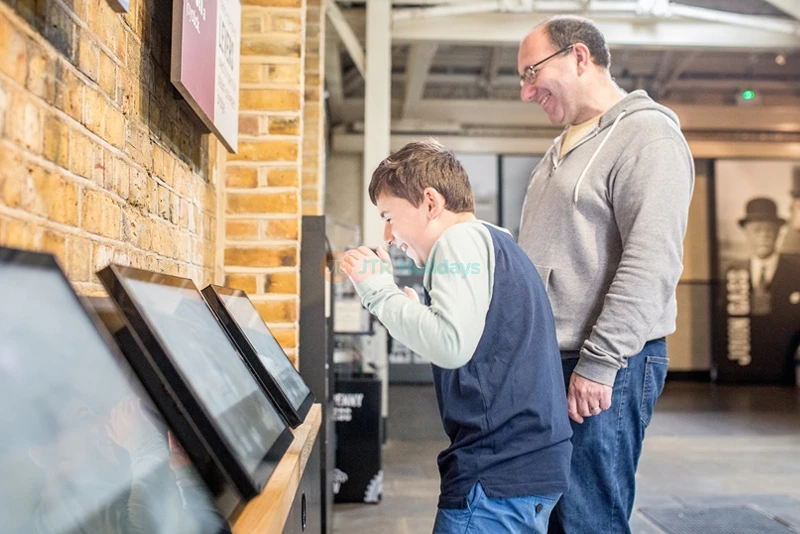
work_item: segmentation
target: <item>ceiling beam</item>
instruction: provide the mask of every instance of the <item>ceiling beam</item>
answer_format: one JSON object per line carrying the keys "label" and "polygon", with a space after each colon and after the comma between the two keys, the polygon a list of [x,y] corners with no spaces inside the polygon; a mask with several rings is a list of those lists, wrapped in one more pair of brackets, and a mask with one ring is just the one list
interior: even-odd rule
{"label": "ceiling beam", "polygon": [[[671,104],[668,100],[665,104],[678,114],[682,128],[687,131],[728,131],[795,132],[800,131],[800,106],[765,106],[701,105]],[[553,127],[539,106],[518,101],[454,100],[423,100],[413,110],[412,116],[407,118],[440,123],[455,123],[465,125],[547,128]],[[344,103],[343,113],[346,122],[352,123],[363,120],[364,100],[348,99]],[[403,103],[395,99],[393,103],[393,117],[399,118]]]}
{"label": "ceiling beam", "polygon": [[690,50],[677,64],[665,81],[659,85],[656,92],[653,96],[654,99],[658,100],[665,97],[668,93],[671,86],[680,79],[681,75],[693,64],[702,51],[696,50]]}
{"label": "ceiling beam", "polygon": [[800,3],[796,0],[764,0],[773,6],[800,21]]}
{"label": "ceiling beam", "polygon": [[359,73],[364,77],[366,72],[365,67],[365,54],[360,42],[338,5],[332,0],[327,0],[327,11],[328,17],[335,28],[352,59]]}
{"label": "ceiling beam", "polygon": [[[710,48],[736,50],[800,50],[800,36],[773,31],[698,20],[613,15],[592,17],[613,48],[630,47],[656,49],[679,48]],[[435,18],[408,20],[396,20],[393,24],[393,42],[400,43],[426,41],[449,44],[517,45],[534,25],[544,21],[549,17],[539,14],[525,16],[515,13],[484,13],[449,16],[445,21]]]}
{"label": "ceiling beam", "polygon": [[405,69],[405,83],[404,102],[402,116],[404,117],[409,116],[412,109],[422,100],[425,85],[429,70],[437,49],[437,44],[426,42],[424,43],[416,43],[411,45]]}

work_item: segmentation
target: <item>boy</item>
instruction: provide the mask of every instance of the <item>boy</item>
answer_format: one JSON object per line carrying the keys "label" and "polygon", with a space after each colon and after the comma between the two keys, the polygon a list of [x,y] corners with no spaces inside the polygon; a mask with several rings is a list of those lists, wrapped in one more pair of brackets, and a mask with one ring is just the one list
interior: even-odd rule
{"label": "boy", "polygon": [[377,255],[364,246],[346,253],[343,265],[368,310],[379,318],[392,336],[432,362],[435,388],[442,422],[452,444],[437,457],[442,485],[433,533],[479,532],[494,533],[545,533],[551,510],[567,486],[572,445],[553,316],[544,287],[531,262],[508,232],[475,219],[474,202],[467,175],[453,154],[436,141],[410,143],[382,162],[374,172],[368,191],[385,222],[384,239],[404,251],[416,263],[424,266],[425,306],[411,289],[399,290],[388,270],[389,255],[380,247]]}

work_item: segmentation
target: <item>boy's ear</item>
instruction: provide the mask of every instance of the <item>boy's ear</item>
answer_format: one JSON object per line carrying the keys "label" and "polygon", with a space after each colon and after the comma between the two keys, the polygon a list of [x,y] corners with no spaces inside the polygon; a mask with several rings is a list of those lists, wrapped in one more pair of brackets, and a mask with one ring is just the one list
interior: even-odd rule
{"label": "boy's ear", "polygon": [[445,208],[445,201],[443,196],[435,189],[431,187],[424,188],[423,194],[424,202],[427,208],[428,215],[432,218],[439,216]]}

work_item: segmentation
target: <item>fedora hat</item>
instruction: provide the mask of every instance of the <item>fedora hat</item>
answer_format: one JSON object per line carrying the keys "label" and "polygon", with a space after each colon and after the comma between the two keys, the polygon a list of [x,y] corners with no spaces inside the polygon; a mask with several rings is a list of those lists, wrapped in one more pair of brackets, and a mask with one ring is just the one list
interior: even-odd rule
{"label": "fedora hat", "polygon": [[791,192],[791,195],[796,198],[800,198],[800,166],[796,166],[793,170],[793,188]]}
{"label": "fedora hat", "polygon": [[786,220],[777,215],[777,207],[774,201],[768,198],[756,198],[749,200],[746,206],[746,216],[738,221],[740,226],[744,226],[747,222],[775,222],[781,225],[786,223]]}

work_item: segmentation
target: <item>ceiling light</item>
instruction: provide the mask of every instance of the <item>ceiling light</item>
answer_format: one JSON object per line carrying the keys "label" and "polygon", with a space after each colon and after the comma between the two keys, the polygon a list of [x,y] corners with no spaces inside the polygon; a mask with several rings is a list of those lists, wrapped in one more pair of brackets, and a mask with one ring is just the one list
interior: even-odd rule
{"label": "ceiling light", "polygon": [[775,58],[775,63],[781,66],[785,65],[786,63],[786,57],[782,54],[777,54]]}

